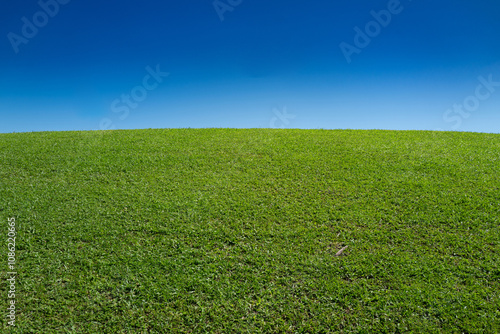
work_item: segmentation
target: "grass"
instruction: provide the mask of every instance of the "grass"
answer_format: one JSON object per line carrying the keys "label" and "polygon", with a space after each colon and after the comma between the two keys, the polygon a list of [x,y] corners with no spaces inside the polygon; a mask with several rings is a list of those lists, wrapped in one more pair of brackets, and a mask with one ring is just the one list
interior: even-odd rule
{"label": "grass", "polygon": [[[413,332],[440,333],[500,333],[499,205],[500,201],[500,135],[488,134],[414,131],[375,131],[182,129],[93,132],[62,132],[0,134],[0,228],[7,241],[8,217],[17,218],[17,313],[15,333],[392,333]],[[0,304],[6,315],[8,282],[3,274]],[[0,313],[0,327],[9,330],[6,317]],[[342,256],[334,256],[343,246],[348,246]],[[2,269],[7,267],[7,247],[3,259]]]}

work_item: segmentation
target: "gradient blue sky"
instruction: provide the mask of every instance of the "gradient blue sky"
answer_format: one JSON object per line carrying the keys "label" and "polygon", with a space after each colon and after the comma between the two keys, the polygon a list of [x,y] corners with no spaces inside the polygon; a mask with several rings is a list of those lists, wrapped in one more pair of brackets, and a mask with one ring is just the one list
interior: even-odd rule
{"label": "gradient blue sky", "polygon": [[[383,129],[414,129],[500,132],[500,2],[496,0],[401,0],[399,7],[396,0],[295,1],[223,0],[216,2],[220,9],[231,9],[218,14],[213,0],[157,1],[95,0],[61,0],[56,14],[53,0],[42,0],[55,15],[45,15],[39,0],[7,1],[0,12],[0,132],[150,128],[199,127],[255,127]],[[356,26],[364,32],[367,24],[374,29],[372,11],[379,12],[388,8],[396,9],[389,23],[373,31],[370,43],[353,54],[349,64],[340,47],[343,42],[355,46]],[[155,69],[159,65],[160,71],[170,73],[157,86],[151,77],[147,82],[151,90],[137,101],[121,102],[122,97],[134,91],[139,98],[149,68]],[[26,27],[23,35],[23,25],[35,22],[39,25],[36,35]],[[465,104],[470,111],[458,107]]]}

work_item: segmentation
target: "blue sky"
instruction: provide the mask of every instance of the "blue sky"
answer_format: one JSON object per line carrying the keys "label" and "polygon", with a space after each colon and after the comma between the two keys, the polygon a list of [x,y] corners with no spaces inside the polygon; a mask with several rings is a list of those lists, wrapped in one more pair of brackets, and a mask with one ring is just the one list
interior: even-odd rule
{"label": "blue sky", "polygon": [[166,1],[23,0],[4,4],[0,16],[0,132],[193,127],[371,129],[407,129],[500,132],[500,3],[496,0],[467,0],[313,1],[206,0]]}

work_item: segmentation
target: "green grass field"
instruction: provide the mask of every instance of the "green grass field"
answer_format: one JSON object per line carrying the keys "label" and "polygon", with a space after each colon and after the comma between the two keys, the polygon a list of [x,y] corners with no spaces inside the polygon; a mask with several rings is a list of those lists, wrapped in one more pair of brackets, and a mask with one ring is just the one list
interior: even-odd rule
{"label": "green grass field", "polygon": [[[0,325],[5,332],[26,333],[399,333],[408,332],[443,333],[500,333],[500,135],[488,134],[414,131],[376,131],[179,129],[94,132],[55,132],[0,135],[0,229],[3,240]],[[16,218],[16,326],[13,330],[7,323],[7,246],[8,218]],[[341,256],[334,256],[343,246],[349,246]]]}

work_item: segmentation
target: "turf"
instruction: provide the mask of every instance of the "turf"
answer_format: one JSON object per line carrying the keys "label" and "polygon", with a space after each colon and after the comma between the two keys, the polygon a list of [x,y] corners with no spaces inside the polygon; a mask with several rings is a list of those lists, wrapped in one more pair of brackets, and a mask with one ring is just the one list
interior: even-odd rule
{"label": "turf", "polygon": [[[15,333],[396,333],[408,332],[443,333],[500,333],[499,205],[500,201],[500,135],[471,133],[411,131],[355,131],[236,129],[170,129],[160,130],[19,133],[0,135],[0,226],[6,243],[9,217],[17,218],[17,315]],[[7,282],[3,274],[0,325],[7,332]],[[6,246],[4,250],[2,269],[8,267]],[[341,257],[335,254],[348,245]]]}

